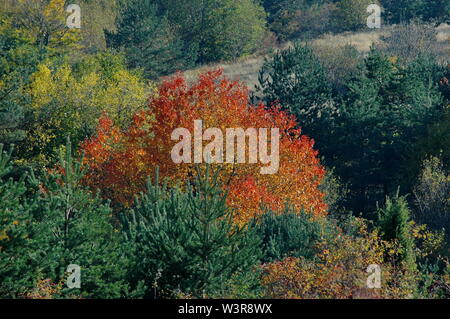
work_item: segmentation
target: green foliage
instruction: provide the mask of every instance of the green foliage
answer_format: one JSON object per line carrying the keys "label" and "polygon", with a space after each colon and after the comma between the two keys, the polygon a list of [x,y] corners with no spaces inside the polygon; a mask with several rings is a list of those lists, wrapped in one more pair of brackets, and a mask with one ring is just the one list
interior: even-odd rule
{"label": "green foliage", "polygon": [[445,98],[447,102],[447,105],[450,105],[450,64],[448,64],[446,69],[445,74],[440,83],[441,85],[441,91]]}
{"label": "green foliage", "polygon": [[[120,237],[114,230],[110,220],[112,212],[108,205],[103,204],[100,198],[82,189],[80,182],[84,174],[80,162],[74,162],[71,155],[71,146],[69,142],[66,146],[66,156],[61,158],[61,173],[49,173],[42,182],[32,175],[28,187],[22,182],[2,181],[1,196],[8,196],[1,201],[8,206],[2,211],[2,231],[5,237],[1,241],[2,264],[0,268],[2,280],[1,297],[23,297],[24,293],[36,286],[38,279],[49,279],[55,283],[64,283],[68,275],[65,270],[71,263],[81,266],[81,290],[62,288],[55,297],[63,296],[78,297],[116,298],[128,295],[128,287],[123,281],[126,265],[120,245]],[[4,164],[10,157],[3,155],[1,162],[2,173],[6,173],[9,167]]]}
{"label": "green foliage", "polygon": [[367,19],[369,15],[367,12],[367,7],[372,4],[378,4],[378,1],[370,0],[342,0],[337,3],[337,10],[334,17],[334,23],[336,30],[341,31],[356,31],[365,27],[367,27]]}
{"label": "green foliage", "polygon": [[0,253],[0,297],[10,297],[15,298],[19,297],[32,287],[32,283],[37,278],[36,264],[30,256],[33,257],[33,245],[29,238],[31,230],[30,229],[31,212],[32,206],[26,198],[27,189],[23,178],[18,181],[14,181],[10,178],[4,177],[13,170],[10,162],[11,150],[7,153],[3,151],[3,145],[0,144]]}
{"label": "green foliage", "polygon": [[[419,288],[417,292],[417,298],[430,299],[449,299],[450,295],[450,288],[448,285],[448,276],[450,268],[448,264],[441,265],[443,263],[439,261],[438,262],[430,263],[429,262],[418,265],[420,269],[420,284]],[[447,275],[445,274],[447,271]]]}
{"label": "green foliage", "polygon": [[79,3],[81,10],[81,21],[82,25],[81,32],[82,39],[81,42],[83,46],[83,52],[90,53],[95,53],[106,49],[106,45],[105,30],[112,31],[115,27],[115,21],[117,14],[117,0],[74,0],[69,3]]}
{"label": "green foliage", "polygon": [[[239,227],[232,222],[235,213],[227,205],[227,195],[217,183],[219,172],[204,175],[199,172],[186,189],[162,186],[157,176],[119,223],[108,203],[83,187],[85,167],[72,157],[72,144],[65,139],[69,134],[76,147],[94,132],[99,118],[105,112],[120,130],[128,127],[133,113],[145,108],[146,100],[156,91],[142,77],[153,79],[201,64],[234,59],[260,51],[268,28],[281,40],[309,39],[325,32],[358,31],[366,26],[368,0],[117,0],[73,0],[82,8],[82,30],[66,28],[66,0],[2,0],[0,16],[0,298],[123,298],[160,297],[259,298],[265,289],[260,270],[273,270],[267,280],[272,287],[286,287],[286,295],[353,297],[368,264],[382,264],[385,296],[444,298],[449,296],[450,265],[442,256],[447,253],[449,216],[450,115],[450,71],[435,61],[442,56],[444,44],[437,43],[435,24],[449,19],[449,0],[382,0],[388,22],[401,23],[384,40],[379,52],[373,48],[364,59],[350,46],[339,48],[318,41],[313,48],[299,44],[277,53],[261,68],[259,92],[269,107],[278,104],[296,117],[303,132],[313,137],[327,167],[331,167],[320,187],[328,206],[329,216],[318,218],[286,208],[283,212],[268,211],[250,225]],[[414,218],[424,225],[412,223],[406,199],[398,194],[377,211],[383,241],[376,231],[368,232],[369,221],[348,215],[347,209],[372,217],[374,204],[398,188],[414,194]],[[81,265],[81,289],[66,289],[68,264]],[[39,169],[26,174],[19,172],[31,166]],[[426,26],[416,18],[431,22]],[[425,224],[437,232],[428,231]]]}
{"label": "green foliage", "polygon": [[[260,73],[260,85],[257,89],[264,94],[264,98],[267,103],[279,102],[281,106],[295,116],[303,132],[313,137],[327,167],[335,167],[335,174],[348,183],[350,191],[346,205],[357,213],[373,211],[374,204],[396,189],[400,184],[403,191],[410,191],[419,170],[411,172],[408,163],[417,151],[415,146],[420,139],[427,135],[428,126],[437,121],[443,114],[444,99],[442,93],[442,79],[446,72],[431,56],[421,55],[405,65],[373,49],[348,78],[343,88],[333,84],[335,96],[333,101],[331,97],[331,88],[324,69],[318,59],[308,47],[297,45],[295,47],[275,54],[272,60],[266,61]],[[322,52],[322,61],[327,61]]]}
{"label": "green foliage", "polygon": [[259,48],[265,34],[265,13],[263,8],[254,0],[235,1],[231,0],[192,0],[188,2],[181,0],[165,0],[159,2],[162,8],[166,10],[171,25],[177,28],[184,43],[184,51],[192,54],[198,64],[203,64],[216,61],[235,58],[255,52]]}
{"label": "green foliage", "polygon": [[411,189],[413,180],[405,179],[408,159],[414,152],[414,146],[421,137],[425,136],[428,125],[436,121],[443,112],[443,99],[439,89],[439,79],[444,71],[431,58],[421,57],[404,68],[394,61],[388,59],[373,49],[361,66],[359,75],[348,83],[348,91],[340,108],[340,115],[328,131],[333,135],[327,140],[335,143],[322,143],[322,153],[328,166],[336,167],[336,173],[350,184],[350,194],[351,206],[357,212],[370,211],[370,204],[380,200],[400,185],[405,192]]}
{"label": "green foliage", "polygon": [[[93,196],[83,189],[81,182],[84,172],[79,161],[73,161],[71,153],[71,144],[67,143],[65,157],[61,158],[61,173],[50,174],[43,182],[44,191],[37,197],[37,206],[33,213],[36,234],[39,238],[39,245],[36,252],[42,258],[40,267],[42,272],[57,282],[64,278],[66,269],[69,264],[78,264],[82,269],[81,290],[75,294],[84,297],[117,298],[126,294],[126,285],[122,280],[127,267],[120,248],[120,237],[115,233],[110,219],[112,212],[108,204],[104,205],[98,196]],[[74,294],[68,289],[63,289],[63,293]],[[36,187],[39,181],[33,180]]]}
{"label": "green foliage", "polygon": [[324,118],[332,115],[333,111],[333,106],[330,102],[331,96],[331,89],[326,77],[324,69],[310,47],[296,43],[294,47],[275,53],[272,59],[266,60],[259,74],[259,84],[256,89],[264,94],[264,98],[267,105],[280,104],[282,108],[295,115],[299,124],[303,129],[304,133],[316,139],[323,128],[321,124]]}
{"label": "green foliage", "polygon": [[332,31],[332,18],[336,9],[335,4],[328,0],[264,0],[262,3],[268,15],[267,20],[270,28],[277,36],[279,40],[300,39],[308,39],[322,34],[328,31]]}
{"label": "green foliage", "polygon": [[30,75],[36,70],[36,65],[43,57],[42,51],[39,50],[17,34],[12,27],[11,22],[0,15],[0,143],[7,144],[20,142],[25,136],[23,122],[26,110],[23,105],[28,102],[22,91],[29,82]]}
{"label": "green foliage", "polygon": [[321,226],[317,221],[313,221],[309,215],[305,213],[297,214],[288,208],[280,214],[276,214],[269,210],[256,221],[254,226],[262,242],[261,245],[263,253],[262,263],[271,262],[277,260],[281,260],[287,257],[304,257],[309,259],[313,258],[316,252],[315,246],[321,237]]}
{"label": "green foliage", "polygon": [[397,195],[391,199],[387,196],[384,208],[378,208],[378,221],[385,240],[398,242],[400,248],[399,253],[399,260],[397,261],[404,263],[404,265],[408,270],[412,271],[416,269],[416,258],[414,250],[414,238],[412,237],[410,219],[410,212],[407,201],[405,197],[401,197]]}
{"label": "green foliage", "polygon": [[220,20],[220,29],[216,30],[210,37],[206,45],[211,48],[209,54],[211,60],[230,60],[253,53],[260,47],[266,34],[265,23],[266,14],[262,8],[256,4],[254,0],[243,0],[239,1],[224,1],[223,6],[214,13],[214,19]]}
{"label": "green foliage", "polygon": [[23,166],[30,166],[39,169],[52,166],[58,159],[58,154],[64,146],[66,136],[70,136],[75,145],[88,138],[94,133],[98,124],[98,119],[104,114],[110,116],[119,127],[127,127],[131,121],[132,114],[145,107],[148,96],[152,93],[151,86],[146,83],[139,74],[134,74],[126,69],[121,58],[110,53],[106,52],[82,58],[74,67],[68,63],[49,62],[38,65],[37,70],[32,76],[29,86],[21,93],[28,98],[28,111],[24,127],[28,137],[19,147],[17,163]]}
{"label": "green foliage", "polygon": [[248,274],[249,278],[253,278],[252,269],[259,257],[257,237],[246,227],[240,229],[232,223],[232,212],[226,205],[226,197],[217,184],[217,170],[212,177],[208,170],[203,178],[199,170],[193,186],[182,192],[174,189],[170,190],[165,186],[158,186],[158,172],[153,183],[149,181],[147,192],[139,196],[131,213],[124,215],[123,224],[133,258],[130,273],[130,281],[135,284],[139,282],[153,283],[153,287],[147,286],[146,296],[172,296],[179,292],[197,297],[228,294],[230,281],[238,274]]}
{"label": "green foliage", "polygon": [[423,161],[427,156],[436,156],[442,158],[443,166],[448,172],[450,168],[450,143],[449,145],[450,137],[450,110],[447,108],[441,119],[440,119],[428,128],[426,136],[420,139],[418,143],[414,146],[415,151],[410,158],[411,174],[417,176],[417,172],[419,172]]}
{"label": "green foliage", "polygon": [[116,19],[116,32],[106,31],[106,39],[109,47],[116,48],[122,50],[125,54],[128,66],[142,69],[146,77],[151,78],[156,78],[161,75],[166,75],[185,68],[189,63],[189,57],[184,55],[182,49],[182,43],[175,31],[170,25],[166,15],[161,10],[155,1],[149,0],[124,0],[119,2],[119,12]]}
{"label": "green foliage", "polygon": [[414,188],[415,203],[417,208],[416,217],[423,224],[427,224],[433,229],[438,230],[445,229],[448,237],[450,237],[450,231],[449,227],[450,223],[450,175],[444,171],[442,160],[436,157],[432,157],[423,162],[423,168],[416,185]]}
{"label": "green foliage", "polygon": [[424,4],[423,14],[423,18],[427,20],[445,23],[450,23],[450,2],[446,0],[434,0],[436,1],[429,2],[429,1]]}
{"label": "green foliage", "polygon": [[66,21],[65,0],[23,0],[14,2],[11,11],[14,25],[18,32],[23,36],[40,48],[46,48],[54,56],[60,56],[66,54],[71,50],[80,49],[81,34],[79,29],[69,29],[66,25]]}
{"label": "green foliage", "polygon": [[393,22],[398,22],[407,21],[417,16],[421,13],[424,2],[423,0],[386,0],[382,2],[385,9],[386,9],[389,16],[389,20]]}
{"label": "green foliage", "polygon": [[415,18],[422,18],[428,20],[434,20],[440,22],[448,21],[449,17],[450,3],[445,0],[435,0],[431,1],[423,0],[381,0],[383,6],[387,12],[388,20],[393,23],[405,22]]}
{"label": "green foliage", "polygon": [[336,215],[342,214],[345,210],[345,204],[349,191],[347,186],[342,180],[339,176],[337,176],[334,169],[327,169],[325,177],[320,186],[320,190],[325,194],[325,201],[328,206],[328,210],[331,215],[335,214]]}

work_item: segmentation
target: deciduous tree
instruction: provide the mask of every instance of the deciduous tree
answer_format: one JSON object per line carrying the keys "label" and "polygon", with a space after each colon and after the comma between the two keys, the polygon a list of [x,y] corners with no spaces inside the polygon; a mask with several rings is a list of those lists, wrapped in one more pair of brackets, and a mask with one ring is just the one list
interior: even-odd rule
{"label": "deciduous tree", "polygon": [[[286,202],[290,202],[295,208],[312,214],[323,215],[327,209],[323,201],[323,195],[318,188],[324,175],[324,170],[317,157],[318,152],[313,149],[314,141],[302,135],[293,118],[278,109],[267,110],[264,105],[248,105],[248,90],[243,86],[222,77],[220,70],[200,75],[198,82],[189,87],[182,76],[178,76],[164,82],[155,97],[150,100],[149,109],[135,115],[133,125],[123,133],[112,125],[112,121],[106,118],[102,120],[96,137],[86,141],[82,147],[86,154],[86,163],[90,165],[90,172],[86,180],[90,187],[103,189],[104,194],[123,204],[130,204],[133,196],[145,187],[145,180],[155,166],[160,167],[161,175],[169,179],[170,186],[185,180],[194,173],[194,164],[185,163],[175,164],[171,157],[171,151],[176,142],[171,141],[171,133],[178,128],[185,128],[193,132],[194,120],[202,120],[204,129],[211,128],[220,128],[224,133],[227,128],[279,128],[280,135],[279,148],[279,173],[264,175],[260,173],[261,163],[230,163],[214,164],[224,168],[221,175],[221,181],[229,190],[228,204],[236,210],[236,221],[242,224],[260,213],[260,205],[265,203],[268,207],[283,209]],[[246,140],[246,155],[249,148]],[[224,159],[226,154],[224,146]]]}

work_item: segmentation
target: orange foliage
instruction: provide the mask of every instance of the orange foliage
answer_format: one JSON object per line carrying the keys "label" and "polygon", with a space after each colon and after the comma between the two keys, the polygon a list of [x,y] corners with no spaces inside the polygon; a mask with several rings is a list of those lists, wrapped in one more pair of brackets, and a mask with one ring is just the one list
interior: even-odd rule
{"label": "orange foliage", "polygon": [[127,206],[132,202],[133,195],[143,190],[147,176],[152,175],[155,167],[159,166],[161,175],[173,186],[187,180],[194,172],[194,164],[175,164],[171,158],[171,149],[179,142],[170,140],[173,130],[177,128],[187,128],[192,134],[195,120],[203,120],[203,130],[213,127],[221,129],[223,133],[228,128],[268,128],[280,128],[280,145],[279,149],[280,165],[278,173],[271,175],[260,175],[260,168],[267,165],[259,164],[213,164],[222,168],[220,179],[229,192],[228,204],[236,210],[236,222],[243,224],[260,212],[261,203],[274,209],[281,209],[288,200],[296,209],[303,209],[315,215],[325,215],[327,207],[323,200],[324,196],[318,189],[325,173],[317,157],[318,152],[313,149],[313,140],[301,134],[293,118],[276,107],[268,110],[263,104],[255,105],[248,105],[248,90],[245,86],[222,77],[222,70],[217,70],[200,75],[197,82],[190,87],[181,75],[167,80],[160,86],[158,94],[149,101],[149,108],[135,115],[132,124],[127,131],[122,132],[106,117],[101,119],[96,136],[82,144],[82,149],[85,153],[85,159],[90,168],[86,181],[89,186],[103,190],[105,195]]}
{"label": "orange foliage", "polygon": [[[327,298],[337,299],[356,298],[379,298],[387,295],[386,290],[390,289],[388,284],[389,278],[388,268],[383,259],[387,248],[387,243],[382,241],[377,232],[369,233],[364,225],[360,225],[360,237],[353,238],[346,235],[341,235],[332,243],[323,242],[317,246],[321,251],[318,255],[318,262],[297,258],[290,257],[283,260],[263,265],[263,272],[262,283],[266,290],[267,297],[272,298],[304,299]],[[365,269],[372,264],[380,265],[383,271],[382,278],[382,289],[367,289],[366,280],[369,275]]]}
{"label": "orange foliage", "polygon": [[[399,248],[395,243],[382,240],[378,231],[369,231],[366,223],[358,218],[351,223],[358,229],[357,235],[353,236],[342,234],[330,241],[324,241],[318,244],[319,253],[316,260],[290,257],[263,265],[262,284],[265,289],[265,297],[269,298],[290,299],[315,299],[319,298],[346,299],[410,298],[414,290],[415,274],[407,271],[400,265],[396,265],[388,261],[399,252]],[[381,272],[380,276],[381,282],[381,288],[368,288],[367,283],[370,273],[366,272],[369,265],[379,265]]]}
{"label": "orange foliage", "polygon": [[62,289],[63,284],[60,282],[57,284],[53,283],[51,279],[41,279],[37,281],[36,287],[32,290],[26,293],[24,296],[27,299],[53,299],[56,297],[55,296],[59,295]]}

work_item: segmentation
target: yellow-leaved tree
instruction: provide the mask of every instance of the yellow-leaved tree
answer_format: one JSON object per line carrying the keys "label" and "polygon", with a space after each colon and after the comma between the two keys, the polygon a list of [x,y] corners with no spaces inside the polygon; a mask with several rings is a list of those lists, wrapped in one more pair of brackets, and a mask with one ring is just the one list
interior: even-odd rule
{"label": "yellow-leaved tree", "polygon": [[52,53],[61,53],[80,48],[81,34],[81,30],[68,28],[66,21],[69,15],[66,11],[65,0],[18,0],[9,5],[8,9],[14,18],[14,25],[21,34],[30,41],[41,47],[47,47]]}
{"label": "yellow-leaved tree", "polygon": [[103,53],[92,57],[88,57],[73,66],[67,63],[55,66],[53,62],[43,63],[38,66],[38,71],[32,75],[29,88],[26,93],[30,98],[31,113],[28,119],[28,129],[27,140],[22,146],[20,154],[25,158],[29,158],[39,166],[46,166],[53,163],[59,149],[63,147],[66,136],[70,136],[73,142],[77,143],[94,133],[99,119],[102,114],[107,115],[120,127],[126,127],[131,120],[131,115],[145,107],[148,96],[153,94],[155,90],[152,84],[148,83],[137,73],[133,73],[125,69],[120,58],[108,53]]}

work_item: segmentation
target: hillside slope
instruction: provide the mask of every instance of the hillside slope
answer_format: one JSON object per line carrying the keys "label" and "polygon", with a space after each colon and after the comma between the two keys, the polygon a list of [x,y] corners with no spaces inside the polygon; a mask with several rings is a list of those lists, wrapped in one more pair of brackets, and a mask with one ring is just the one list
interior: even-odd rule
{"label": "hillside slope", "polygon": [[[198,74],[210,69],[222,68],[224,71],[224,75],[231,79],[243,82],[252,90],[258,82],[258,73],[264,61],[265,55],[254,56],[242,58],[234,62],[211,64],[183,72],[188,80],[194,80]],[[313,47],[317,49],[324,48],[335,48],[350,45],[354,46],[359,52],[363,54],[369,51],[372,44],[378,44],[382,35],[387,35],[390,31],[389,27],[378,31],[362,32],[355,33],[349,32],[334,35],[328,34],[321,37],[310,42]],[[438,34],[437,38],[439,42],[447,42],[449,45],[445,54],[450,61],[450,25],[446,24],[438,27]],[[291,43],[286,43],[282,48],[291,45]]]}

